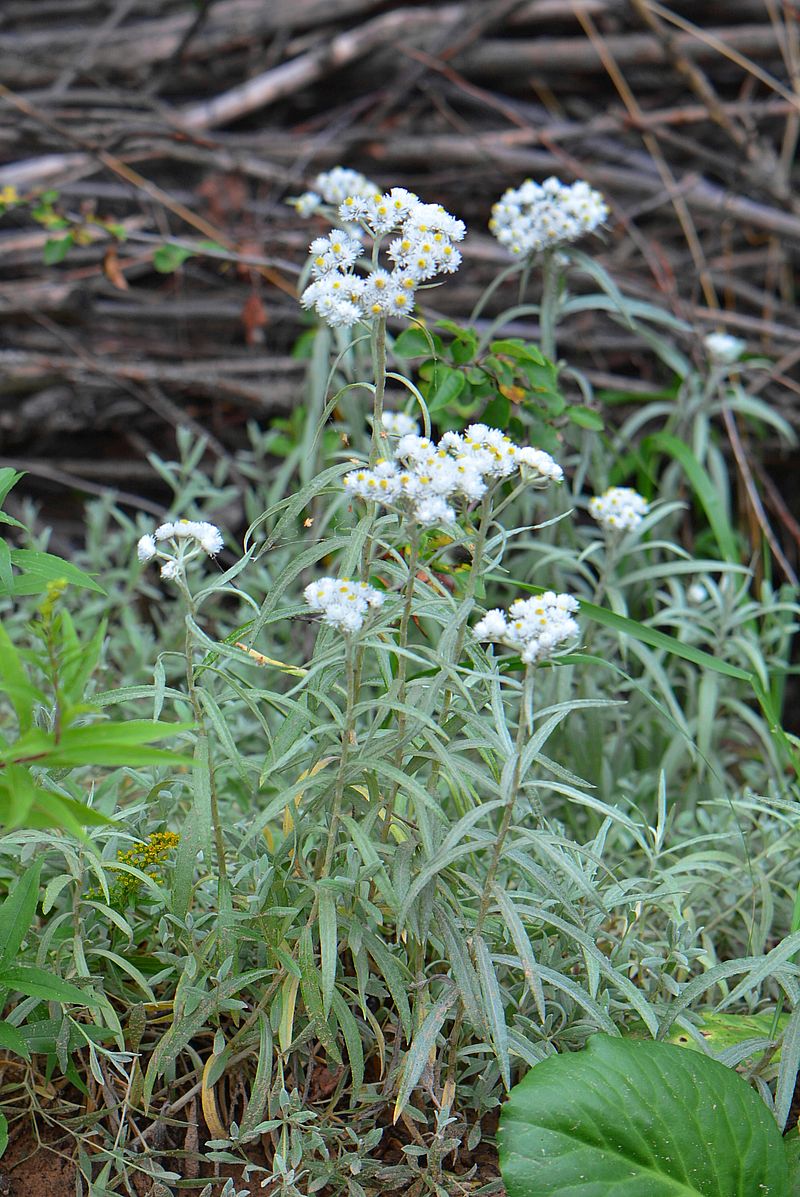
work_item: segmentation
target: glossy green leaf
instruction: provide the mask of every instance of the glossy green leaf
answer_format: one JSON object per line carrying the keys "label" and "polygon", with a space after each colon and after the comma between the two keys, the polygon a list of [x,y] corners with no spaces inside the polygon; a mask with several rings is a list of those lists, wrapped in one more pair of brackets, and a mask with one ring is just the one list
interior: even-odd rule
{"label": "glossy green leaf", "polygon": [[789,1170],[781,1135],[769,1110],[741,1076],[714,1060],[667,1044],[595,1035],[583,1052],[552,1057],[537,1065],[514,1090],[502,1113],[499,1136],[501,1170],[509,1197],[554,1197],[571,1193],[583,1197],[755,1197],[790,1197]]}

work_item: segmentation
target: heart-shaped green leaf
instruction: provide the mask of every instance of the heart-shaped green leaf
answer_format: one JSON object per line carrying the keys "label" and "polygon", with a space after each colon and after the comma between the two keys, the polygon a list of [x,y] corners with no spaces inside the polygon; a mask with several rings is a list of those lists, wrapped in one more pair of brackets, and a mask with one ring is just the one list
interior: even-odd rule
{"label": "heart-shaped green leaf", "polygon": [[747,1083],[734,1071],[708,1057],[667,1044],[623,1039],[599,1034],[592,1037],[585,1052],[552,1057],[537,1065],[513,1091],[503,1111],[500,1127],[500,1166],[509,1197],[734,1197],[789,1197],[789,1171],[784,1143],[772,1115]]}

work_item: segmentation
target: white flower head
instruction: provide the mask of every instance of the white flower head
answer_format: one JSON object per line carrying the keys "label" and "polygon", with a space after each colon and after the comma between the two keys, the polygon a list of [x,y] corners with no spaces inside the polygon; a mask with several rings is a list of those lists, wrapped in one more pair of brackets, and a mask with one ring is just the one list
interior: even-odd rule
{"label": "white flower head", "polygon": [[382,426],[387,435],[398,438],[409,435],[419,435],[419,425],[412,417],[403,412],[396,412],[384,411],[382,415]]}
{"label": "white flower head", "polygon": [[365,197],[373,195],[378,189],[375,184],[358,171],[340,166],[336,166],[329,171],[318,173],[312,184],[312,189],[291,201],[297,212],[304,217],[311,216],[325,204],[338,207],[347,197]]}
{"label": "white flower head", "polygon": [[360,630],[370,609],[380,609],[384,600],[384,595],[367,583],[329,577],[323,577],[305,588],[304,599],[311,610],[320,614],[324,622],[347,634]]}
{"label": "white flower head", "polygon": [[419,434],[416,423],[401,413],[385,413],[383,420],[388,439],[399,438],[393,446],[394,460],[377,464],[372,470],[366,466],[349,472],[344,479],[345,491],[355,497],[381,502],[401,511],[424,526],[451,526],[457,517],[457,507],[479,502],[490,487],[519,472],[523,481],[538,485],[564,479],[561,467],[543,450],[517,446],[502,430],[482,424],[472,424],[462,433],[446,432],[438,443]]}
{"label": "white flower head", "polygon": [[524,664],[535,664],[550,657],[557,651],[575,640],[579,634],[579,626],[574,616],[580,606],[572,595],[548,591],[538,597],[514,600],[507,613],[499,609],[490,610],[474,627],[473,633],[477,640],[499,643],[518,651]]}
{"label": "white flower head", "polygon": [[610,487],[601,496],[592,498],[589,503],[589,512],[605,531],[628,531],[637,528],[641,523],[644,516],[649,512],[650,506],[641,494],[628,487]]}
{"label": "white flower head", "polygon": [[708,592],[706,587],[700,581],[695,581],[688,586],[686,593],[687,600],[694,605],[701,605],[708,597]]}
{"label": "white flower head", "polygon": [[529,470],[534,477],[538,475],[540,479],[559,483],[563,481],[564,475],[562,467],[547,453],[543,450],[527,446],[519,449],[516,456],[517,463]]}
{"label": "white flower head", "polygon": [[739,360],[746,347],[745,341],[732,335],[721,332],[713,332],[704,337],[704,345],[711,361],[716,364],[729,365]]}
{"label": "white flower head", "polygon": [[161,566],[160,575],[164,580],[173,580],[178,576],[180,569],[178,562],[171,558],[164,561]]}
{"label": "white flower head", "polygon": [[558,178],[550,177],[540,184],[528,179],[518,188],[508,189],[493,207],[489,228],[500,243],[512,253],[524,257],[540,251],[576,241],[583,235],[594,231],[608,219],[609,211],[602,195],[581,180],[570,185],[562,183]]}
{"label": "white flower head", "polygon": [[[460,265],[461,255],[454,245],[465,236],[465,225],[439,205],[423,203],[415,194],[400,187],[383,193],[373,188],[369,193],[360,187],[342,196],[338,206],[338,216],[353,232],[331,230],[326,236],[313,239],[309,250],[313,280],[300,297],[303,308],[313,308],[323,320],[335,327],[352,325],[359,320],[367,322],[392,315],[407,316],[414,312],[416,287],[442,273],[453,273]],[[386,253],[393,268],[389,270],[375,261],[359,286],[355,285],[352,267],[367,268],[359,260],[365,251],[358,228],[368,237],[376,239],[395,234]],[[326,198],[327,181],[314,183],[316,192]]]}
{"label": "white flower head", "polygon": [[158,526],[153,534],[148,534],[140,538],[137,547],[137,554],[140,561],[146,564],[158,556],[162,559],[161,576],[167,579],[174,579],[180,571],[182,562],[197,554],[199,549],[210,557],[215,557],[224,547],[222,533],[218,527],[206,521],[181,520],[166,522]]}

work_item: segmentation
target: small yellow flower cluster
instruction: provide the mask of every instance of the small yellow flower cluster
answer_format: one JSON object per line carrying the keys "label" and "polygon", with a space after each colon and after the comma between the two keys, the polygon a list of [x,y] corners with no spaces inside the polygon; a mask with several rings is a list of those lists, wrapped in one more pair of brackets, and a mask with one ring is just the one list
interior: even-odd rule
{"label": "small yellow flower cluster", "polygon": [[[132,867],[144,873],[153,880],[158,881],[160,868],[166,861],[169,855],[178,845],[180,837],[175,832],[166,831],[150,834],[145,841],[127,850],[118,852],[117,857],[118,862]],[[141,887],[141,881],[133,874],[125,872],[119,874],[118,879],[110,891],[110,902],[112,907],[124,909],[134,901]],[[96,898],[100,896],[95,890],[87,896]]]}

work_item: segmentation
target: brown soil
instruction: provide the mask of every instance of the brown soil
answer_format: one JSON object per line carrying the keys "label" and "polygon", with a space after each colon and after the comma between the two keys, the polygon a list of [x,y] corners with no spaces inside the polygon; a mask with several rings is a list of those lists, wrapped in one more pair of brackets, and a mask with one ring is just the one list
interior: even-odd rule
{"label": "brown soil", "polygon": [[49,1147],[38,1144],[34,1136],[27,1132],[18,1136],[11,1144],[0,1162],[0,1197],[75,1197],[75,1165],[71,1160]]}

